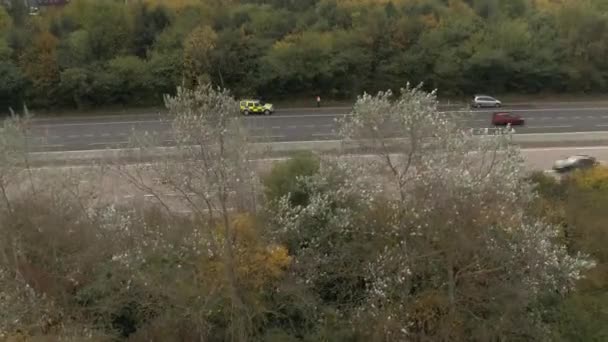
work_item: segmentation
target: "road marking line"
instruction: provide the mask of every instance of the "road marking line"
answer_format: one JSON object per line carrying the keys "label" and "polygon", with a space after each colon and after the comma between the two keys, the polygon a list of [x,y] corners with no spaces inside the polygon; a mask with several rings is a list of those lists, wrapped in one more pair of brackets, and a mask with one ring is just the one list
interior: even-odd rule
{"label": "road marking line", "polygon": [[587,146],[585,147],[560,147],[538,148],[521,148],[522,151],[529,152],[538,152],[557,151],[586,150],[608,150],[608,146]]}
{"label": "road marking line", "polygon": [[570,128],[574,126],[568,125],[555,125],[553,126],[525,126],[525,128],[539,129],[550,128]]}
{"label": "road marking line", "polygon": [[608,127],[608,124],[596,124],[595,127]]}
{"label": "road marking line", "polygon": [[152,123],[166,123],[165,121],[157,120],[143,120],[139,121],[121,121],[99,122],[91,122],[69,123],[63,123],[41,124],[34,124],[35,127],[47,127],[45,128],[52,127],[67,127],[88,126],[111,125],[137,124]]}
{"label": "road marking line", "polygon": [[289,129],[295,129],[299,128],[299,127],[295,125],[291,125],[286,127]]}
{"label": "road marking line", "polygon": [[315,125],[304,125],[306,126],[302,126],[305,128],[315,128]]}
{"label": "road marking line", "polygon": [[85,134],[84,137],[90,138],[94,137],[94,134]]}
{"label": "road marking line", "polygon": [[320,137],[335,137],[338,135],[334,133],[314,133],[310,135],[313,135],[311,136]]}
{"label": "road marking line", "polygon": [[273,126],[270,128],[275,129],[281,129],[281,127],[279,126]]}
{"label": "road marking line", "polygon": [[261,138],[274,138],[278,139],[287,137],[286,136],[282,135],[262,135],[260,136],[251,136],[252,138],[256,138],[260,139]]}
{"label": "road marking line", "polygon": [[78,138],[81,136],[79,135],[68,135],[67,138]]}
{"label": "road marking line", "polygon": [[109,133],[102,133],[101,136],[104,137],[109,137],[112,135]]}
{"label": "road marking line", "polygon": [[109,146],[121,144],[127,144],[130,142],[126,141],[122,141],[118,142],[104,142],[90,143],[87,145],[92,146],[101,146],[105,145]]}

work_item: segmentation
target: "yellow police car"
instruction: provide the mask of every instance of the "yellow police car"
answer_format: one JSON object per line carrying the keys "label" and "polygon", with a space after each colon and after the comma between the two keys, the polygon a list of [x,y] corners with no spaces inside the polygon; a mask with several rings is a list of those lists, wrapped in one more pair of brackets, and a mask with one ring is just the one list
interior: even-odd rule
{"label": "yellow police car", "polygon": [[246,116],[252,114],[259,114],[270,115],[274,113],[274,108],[272,104],[268,103],[258,100],[240,100],[240,112]]}

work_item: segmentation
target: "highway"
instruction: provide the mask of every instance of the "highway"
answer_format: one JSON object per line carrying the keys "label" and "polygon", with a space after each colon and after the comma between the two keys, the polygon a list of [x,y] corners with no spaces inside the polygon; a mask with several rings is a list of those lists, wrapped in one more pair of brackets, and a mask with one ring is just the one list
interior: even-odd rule
{"label": "highway", "polygon": [[[141,190],[131,184],[124,176],[110,168],[101,168],[97,166],[85,165],[87,166],[53,166],[31,169],[34,178],[30,178],[30,173],[22,175],[34,180],[40,186],[47,185],[54,180],[61,179],[66,175],[79,178],[81,186],[80,193],[85,194],[95,194],[95,200],[96,204],[107,203],[112,203],[116,204],[127,203],[134,200],[153,201],[155,197],[152,193]],[[527,171],[538,171],[547,170],[551,168],[555,160],[576,154],[588,154],[593,155],[604,164],[608,161],[608,146],[591,146],[587,147],[562,147],[540,148],[525,148],[521,150]],[[138,176],[150,184],[154,184],[153,188],[156,194],[162,195],[163,199],[179,210],[183,210],[183,195],[178,193],[159,182],[155,182],[152,177],[144,171]],[[278,159],[267,159],[259,160],[259,171],[267,170],[269,166]],[[359,158],[377,158],[377,156],[363,155]],[[127,166],[126,169],[132,169],[132,166]]]}
{"label": "highway", "polygon": [[[160,121],[160,113],[132,114],[54,118],[36,118],[31,128],[31,139],[34,150],[43,151],[89,150],[124,146],[134,130],[162,133],[164,144],[171,144],[170,137],[166,135],[170,123]],[[336,119],[348,113],[351,108],[327,108],[279,109],[273,116],[258,116],[242,117],[253,138],[262,141],[303,141],[335,139]],[[522,115],[526,121],[525,126],[515,127],[516,133],[546,133],[608,131],[608,102],[562,102],[560,103],[549,103],[505,106],[499,110],[512,112]],[[472,128],[480,128],[491,127],[490,116],[497,109],[473,111],[470,119],[465,124]],[[468,109],[451,108],[451,111],[467,113]]]}

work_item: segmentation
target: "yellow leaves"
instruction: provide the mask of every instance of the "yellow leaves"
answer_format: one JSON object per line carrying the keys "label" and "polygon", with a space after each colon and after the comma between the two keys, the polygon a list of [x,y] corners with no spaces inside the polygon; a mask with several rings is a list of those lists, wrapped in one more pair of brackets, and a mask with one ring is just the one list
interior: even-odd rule
{"label": "yellow leaves", "polygon": [[184,45],[184,70],[186,78],[191,82],[195,81],[197,77],[210,73],[211,63],[211,53],[215,48],[218,37],[216,32],[209,25],[201,25],[194,29],[185,40]]}
{"label": "yellow leaves", "polygon": [[[245,214],[239,214],[233,218],[231,223],[232,237],[232,243],[234,254],[234,267],[237,279],[240,287],[258,291],[281,279],[285,271],[292,262],[292,258],[285,247],[280,245],[266,244],[260,236],[260,232],[256,228],[256,222],[252,216]],[[227,259],[222,257],[204,261],[201,269],[206,273],[203,277],[204,281],[218,281],[221,288],[225,280],[224,275]],[[218,232],[220,244],[224,244],[224,226],[218,226]]]}
{"label": "yellow leaves", "polygon": [[287,250],[284,246],[268,245],[264,244],[255,228],[255,223],[252,217],[248,215],[239,215],[233,220],[233,225],[235,233],[235,244],[237,268],[237,275],[243,283],[247,284],[255,289],[260,289],[271,282],[278,280],[291,262],[291,258],[288,254]]}
{"label": "yellow leaves", "polygon": [[575,185],[580,188],[586,190],[608,190],[608,167],[603,166],[599,166],[587,170],[581,171],[576,172],[571,178]]}

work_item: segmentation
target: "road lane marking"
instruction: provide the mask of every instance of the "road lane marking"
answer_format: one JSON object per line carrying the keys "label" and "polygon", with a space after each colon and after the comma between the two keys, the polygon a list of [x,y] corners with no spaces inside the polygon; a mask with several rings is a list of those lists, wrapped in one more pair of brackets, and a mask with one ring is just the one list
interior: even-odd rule
{"label": "road lane marking", "polygon": [[608,124],[596,124],[595,127],[608,127]]}
{"label": "road lane marking", "polygon": [[543,129],[560,128],[570,128],[574,126],[568,125],[554,125],[552,126],[524,126],[524,128],[539,129]]}
{"label": "road lane marking", "polygon": [[268,139],[269,138],[273,138],[277,139],[286,138],[286,136],[282,135],[260,135],[258,136],[251,136],[251,138],[255,138],[259,139],[264,138]]}
{"label": "road lane marking", "polygon": [[79,135],[68,135],[67,138],[73,139],[74,138],[78,138],[81,136]]}
{"label": "road lane marking", "polygon": [[120,141],[118,142],[103,142],[89,143],[88,146],[105,146],[120,145],[127,144],[130,142],[126,141]]}
{"label": "road lane marking", "polygon": [[522,151],[527,152],[538,152],[559,151],[570,151],[574,150],[578,151],[583,150],[608,150],[608,146],[583,146],[579,147],[559,147],[537,148],[521,148]]}
{"label": "road lane marking", "polygon": [[[496,111],[519,112],[525,112],[529,113],[558,111],[567,112],[592,111],[608,111],[608,107],[582,107],[578,108],[550,108],[528,109],[512,109],[508,108],[485,110],[467,110],[445,111],[440,111],[440,113],[491,113]],[[90,126],[137,124],[155,123],[163,125],[169,125],[171,122],[158,119],[159,120],[143,120],[96,122],[63,123],[35,124],[35,127],[47,128],[54,127],[67,127]],[[248,118],[251,120],[268,120],[277,119],[300,118],[336,117],[351,116],[351,113],[327,113],[325,114],[302,114],[286,115],[264,116],[253,118]],[[608,116],[603,117],[608,119]]]}
{"label": "road lane marking", "polygon": [[85,134],[84,137],[91,138],[95,137],[94,136],[94,134]]}
{"label": "road lane marking", "polygon": [[104,137],[109,137],[112,135],[109,133],[102,133],[101,136]]}
{"label": "road lane marking", "polygon": [[58,148],[65,147],[65,145],[63,144],[43,144],[45,145],[41,145],[41,147],[46,148]]}

